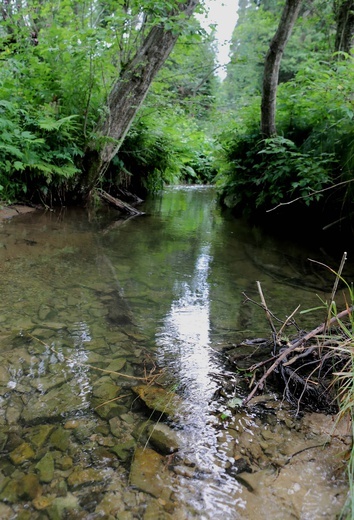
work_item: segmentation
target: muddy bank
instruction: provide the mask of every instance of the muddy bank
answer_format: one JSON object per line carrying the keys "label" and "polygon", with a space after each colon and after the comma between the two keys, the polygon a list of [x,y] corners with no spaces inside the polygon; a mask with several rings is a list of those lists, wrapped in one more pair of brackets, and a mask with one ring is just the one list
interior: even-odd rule
{"label": "muddy bank", "polygon": [[33,207],[32,207],[24,205],[14,204],[16,205],[5,206],[1,206],[1,203],[0,205],[0,221],[5,220],[21,215],[34,212],[38,209]]}

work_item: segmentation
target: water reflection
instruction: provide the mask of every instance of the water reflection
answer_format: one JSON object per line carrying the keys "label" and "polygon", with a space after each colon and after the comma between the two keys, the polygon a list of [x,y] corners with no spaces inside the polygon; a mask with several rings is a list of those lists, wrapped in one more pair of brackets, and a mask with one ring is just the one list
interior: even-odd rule
{"label": "water reflection", "polygon": [[[201,245],[189,282],[176,280],[174,292],[177,296],[156,335],[156,342],[158,346],[158,361],[161,366],[168,366],[168,370],[178,383],[178,389],[185,399],[186,405],[181,422],[175,426],[183,429],[189,441],[184,448],[184,457],[194,457],[195,464],[205,472],[202,483],[198,480],[188,483],[190,494],[184,489],[182,500],[190,502],[190,507],[206,518],[240,518],[236,510],[245,508],[245,502],[242,498],[242,488],[223,471],[227,457],[218,449],[217,435],[214,428],[214,420],[209,404],[217,387],[210,374],[220,369],[211,347],[210,285],[208,278],[213,257],[210,255],[211,243]],[[235,497],[235,492],[240,495]]]}
{"label": "water reflection", "polygon": [[195,269],[190,282],[182,281],[175,281],[174,293],[179,295],[178,299],[173,301],[170,311],[166,316],[161,330],[157,332],[156,341],[159,348],[158,354],[159,362],[163,366],[169,365],[185,387],[185,396],[193,400],[202,397],[206,402],[212,391],[209,373],[213,366],[210,350],[210,309],[208,275],[211,258],[209,254],[210,244],[202,247],[196,262]]}
{"label": "water reflection", "polygon": [[[291,310],[301,301],[313,301],[300,284],[290,291],[269,275],[278,274],[286,247],[272,242],[233,221],[224,219],[216,208],[213,189],[186,188],[166,191],[161,198],[146,203],[146,216],[112,226],[112,213],[89,221],[85,212],[68,211],[58,216],[45,214],[11,222],[0,230],[1,241],[6,245],[0,251],[1,294],[0,311],[0,441],[5,463],[0,470],[0,481],[6,486],[0,498],[0,518],[14,518],[19,510],[29,508],[33,520],[57,517],[50,507],[64,507],[63,501],[70,497],[73,508],[81,518],[109,517],[143,518],[150,505],[154,512],[145,518],[217,519],[287,518],[281,511],[261,516],[264,501],[273,512],[280,504],[271,493],[264,494],[270,481],[257,485],[257,475],[274,463],[277,468],[293,454],[288,446],[298,442],[297,452],[312,455],[295,428],[286,428],[271,410],[265,424],[245,411],[232,415],[229,428],[222,421],[214,394],[219,384],[210,374],[225,375],[221,354],[223,347],[239,339],[269,332],[262,313],[242,305],[244,291],[254,297],[255,280],[261,280],[271,307]],[[130,388],[154,364],[164,368],[170,383],[186,404],[180,418],[166,423],[182,438],[177,457],[182,473],[164,457],[163,464],[173,487],[172,499],[164,505],[161,496],[152,496],[142,488],[129,487],[129,473],[135,448],[139,447],[137,429],[148,420],[149,412],[139,405]],[[42,513],[15,491],[23,473],[39,474],[38,462],[46,451],[52,457],[50,477],[41,475],[40,492],[49,502]],[[237,463],[252,469],[257,493],[253,493],[238,481]],[[329,485],[311,496],[334,496],[335,491]],[[292,475],[284,480],[292,490],[297,481]],[[17,450],[18,446],[26,447],[24,465]],[[276,280],[289,280],[288,271]],[[279,435],[273,438],[273,430],[279,428]],[[264,428],[270,435],[259,436]],[[313,470],[307,480],[310,487]],[[182,513],[174,515],[180,505]],[[259,509],[253,514],[252,504]]]}

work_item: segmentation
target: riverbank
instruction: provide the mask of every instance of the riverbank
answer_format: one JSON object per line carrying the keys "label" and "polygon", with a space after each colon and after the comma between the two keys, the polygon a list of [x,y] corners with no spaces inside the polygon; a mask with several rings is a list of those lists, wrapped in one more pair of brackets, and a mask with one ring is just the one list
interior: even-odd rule
{"label": "riverbank", "polygon": [[36,211],[37,208],[24,205],[16,204],[12,205],[6,206],[0,206],[0,222],[14,217],[20,215]]}

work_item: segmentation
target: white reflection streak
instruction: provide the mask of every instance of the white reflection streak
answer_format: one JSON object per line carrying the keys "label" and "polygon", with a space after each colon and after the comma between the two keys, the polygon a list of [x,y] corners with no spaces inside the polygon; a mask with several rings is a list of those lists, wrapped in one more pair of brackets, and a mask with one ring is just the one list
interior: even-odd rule
{"label": "white reflection streak", "polygon": [[208,274],[211,258],[209,254],[210,245],[206,245],[202,249],[196,263],[195,270],[190,284],[186,283],[181,284],[180,289],[182,293],[179,299],[172,303],[171,309],[165,320],[158,342],[162,349],[161,355],[166,359],[166,355],[173,358],[172,362],[177,372],[176,375],[183,383],[187,384],[187,394],[193,401],[198,398],[198,406],[202,405],[200,398],[205,404],[208,400],[206,395],[210,390],[210,378],[208,374],[211,368],[208,347],[210,343],[210,312]]}
{"label": "white reflection streak", "polygon": [[91,340],[90,330],[88,324],[85,322],[75,322],[76,329],[74,335],[74,350],[72,355],[68,364],[72,372],[75,376],[72,386],[74,391],[77,392],[77,386],[79,389],[79,396],[82,397],[82,402],[85,407],[88,407],[87,396],[92,389],[89,368],[84,364],[87,362],[89,355],[88,351],[85,347],[85,343],[89,343]]}
{"label": "white reflection streak", "polygon": [[205,519],[218,518],[240,518],[235,508],[243,508],[244,502],[239,495],[240,487],[234,480],[230,483],[219,464],[218,444],[208,407],[209,402],[216,388],[210,376],[210,371],[216,368],[210,355],[210,307],[208,275],[212,258],[209,254],[210,244],[201,248],[190,283],[179,283],[177,287],[180,291],[180,297],[172,303],[170,311],[165,318],[161,332],[156,339],[160,349],[160,360],[174,376],[183,386],[183,395],[188,412],[181,420],[188,437],[187,451],[189,455],[196,459],[198,467],[206,469],[208,477],[201,489],[200,482],[196,481],[196,489],[193,493],[192,503],[196,510],[202,509]]}

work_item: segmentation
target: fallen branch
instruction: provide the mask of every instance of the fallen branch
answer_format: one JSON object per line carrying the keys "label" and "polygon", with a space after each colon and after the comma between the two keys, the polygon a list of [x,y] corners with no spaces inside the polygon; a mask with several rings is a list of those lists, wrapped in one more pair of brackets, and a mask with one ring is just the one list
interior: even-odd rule
{"label": "fallen branch", "polygon": [[[343,181],[327,187],[320,190],[315,190],[310,193],[306,195],[303,195],[291,200],[291,201],[279,203],[278,205],[268,210],[266,210],[267,213],[271,212],[277,209],[282,206],[286,206],[294,203],[300,200],[305,200],[314,196],[315,195],[321,194],[329,190],[332,190],[342,185],[345,185],[350,183],[354,181],[354,179],[350,179],[350,180]],[[344,219],[339,219],[339,220],[332,224],[330,225],[332,225]],[[327,228],[323,228],[324,231]],[[325,227],[329,227],[331,226],[327,226]]]}
{"label": "fallen branch", "polygon": [[112,206],[124,213],[133,216],[137,216],[142,215],[145,213],[139,211],[131,205],[117,198],[112,196],[104,190],[98,188],[97,187],[96,192],[100,198],[107,202]]}
{"label": "fallen branch", "polygon": [[323,323],[311,331],[295,341],[290,343],[289,347],[282,351],[271,366],[267,370],[261,378],[256,384],[248,396],[243,400],[243,404],[247,405],[254,396],[256,394],[257,390],[262,388],[264,383],[269,376],[281,363],[285,359],[294,351],[303,345],[305,342],[326,331],[333,325],[344,317],[349,315],[354,310],[354,306],[351,306],[330,319],[330,320]]}
{"label": "fallen branch", "polygon": [[273,334],[274,340],[275,340],[277,336],[277,332],[275,328],[273,323],[272,318],[265,300],[261,285],[259,281],[256,281],[257,285],[258,291],[260,295],[262,305],[264,309]]}

